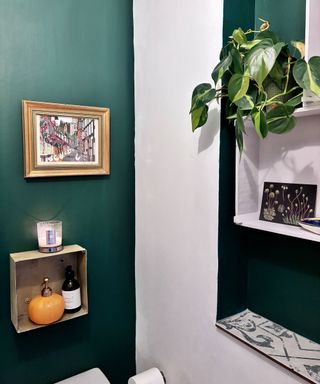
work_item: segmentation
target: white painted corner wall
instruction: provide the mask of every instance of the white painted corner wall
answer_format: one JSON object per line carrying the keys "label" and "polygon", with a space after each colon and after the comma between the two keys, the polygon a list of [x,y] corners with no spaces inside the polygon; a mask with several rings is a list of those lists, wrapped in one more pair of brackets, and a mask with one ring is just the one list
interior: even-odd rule
{"label": "white painted corner wall", "polygon": [[192,134],[189,114],[191,92],[196,84],[210,81],[210,74],[217,60],[222,42],[223,0],[134,0],[135,89],[136,136],[135,141],[136,191],[136,300],[137,306],[136,349],[137,371],[140,372],[153,366],[159,367],[166,375],[168,384],[276,384],[304,383],[304,381],[258,354],[234,339],[215,328],[217,297],[217,275],[218,201],[219,115],[218,106],[213,106],[208,125]]}

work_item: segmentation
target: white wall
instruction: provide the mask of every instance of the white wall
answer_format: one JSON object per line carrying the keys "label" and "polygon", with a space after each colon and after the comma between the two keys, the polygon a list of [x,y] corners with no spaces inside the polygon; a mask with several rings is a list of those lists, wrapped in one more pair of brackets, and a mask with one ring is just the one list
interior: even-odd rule
{"label": "white wall", "polygon": [[208,126],[192,134],[188,113],[192,88],[200,82],[210,81],[210,73],[217,59],[221,44],[223,12],[223,0],[134,0],[136,109],[136,284],[137,306],[137,368],[138,372],[156,365],[165,372],[169,384],[257,384],[283,384],[304,382],[289,372],[281,368],[215,328],[217,296],[217,227],[218,191],[219,113],[216,105],[213,109]]}

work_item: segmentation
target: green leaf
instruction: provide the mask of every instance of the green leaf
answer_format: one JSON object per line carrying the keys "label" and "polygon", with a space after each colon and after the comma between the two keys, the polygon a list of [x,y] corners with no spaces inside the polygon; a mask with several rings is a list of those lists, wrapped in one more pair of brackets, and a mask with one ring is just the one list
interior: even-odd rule
{"label": "green leaf", "polygon": [[305,54],[305,44],[303,42],[299,41],[291,41],[292,46],[298,50],[300,54],[301,58],[304,58]]}
{"label": "green leaf", "polygon": [[249,51],[245,59],[246,66],[251,76],[257,83],[260,89],[264,80],[267,76],[273,67],[275,63],[276,59],[284,45],[283,43],[277,43],[275,46],[271,39],[266,39],[255,46]]}
{"label": "green leaf", "polygon": [[267,122],[268,129],[270,132],[278,134],[282,134],[290,131],[295,127],[296,121],[293,115],[288,117],[284,116],[281,118],[275,119],[269,122]]}
{"label": "green leaf", "polygon": [[230,67],[233,72],[234,73],[238,73],[243,74],[244,71],[242,63],[242,59],[239,51],[234,47],[230,50],[230,53],[232,57],[232,63]]}
{"label": "green leaf", "polygon": [[276,119],[267,122],[268,128],[270,132],[280,134],[285,133],[290,131],[294,128],[296,124],[296,120],[294,116],[283,116]]}
{"label": "green leaf", "polygon": [[254,105],[252,97],[248,95],[245,95],[240,99],[235,102],[235,103],[239,108],[241,110],[252,110],[254,107]]}
{"label": "green leaf", "polygon": [[282,42],[279,42],[275,44],[276,55],[278,56],[283,48],[286,47],[286,44]]}
{"label": "green leaf", "polygon": [[261,42],[261,40],[255,39],[251,41],[248,41],[248,42],[241,45],[241,48],[243,48],[247,50],[249,50]]}
{"label": "green leaf", "polygon": [[282,87],[282,83],[285,77],[285,73],[281,65],[277,60],[274,65],[269,74],[270,77],[277,86],[277,87],[281,89]]}
{"label": "green leaf", "polygon": [[293,75],[295,79],[299,86],[306,90],[310,90],[315,94],[320,97],[320,57],[315,56],[310,59],[308,63],[303,59],[300,59],[296,61],[293,67]]}
{"label": "green leaf", "polygon": [[229,42],[221,49],[219,58],[220,60],[221,61],[227,57],[231,49],[235,47],[234,46],[232,42]]}
{"label": "green leaf", "polygon": [[200,84],[196,87],[195,88],[192,95],[192,103],[190,112],[203,106],[213,100],[216,94],[216,90],[214,88],[213,89],[209,83],[204,83]]}
{"label": "green leaf", "polygon": [[244,32],[241,28],[237,28],[239,29],[235,29],[232,34],[232,38],[234,39],[236,43],[240,45],[243,44],[247,43],[247,38]]}
{"label": "green leaf", "polygon": [[281,103],[279,103],[267,113],[267,119],[270,119],[283,116],[289,116],[293,114],[295,108],[292,106]]}
{"label": "green leaf", "polygon": [[231,101],[235,102],[245,96],[248,90],[249,86],[250,79],[248,75],[236,74],[234,74],[231,78],[228,85],[228,95]]}
{"label": "green leaf", "polygon": [[288,100],[285,104],[286,106],[295,107],[296,107],[302,103],[302,95],[300,94],[296,96],[295,96]]}
{"label": "green leaf", "polygon": [[216,93],[216,90],[213,88],[207,92],[202,96],[202,100],[204,103],[208,103],[212,101],[215,97]]}
{"label": "green leaf", "polygon": [[261,110],[257,110],[253,111],[252,116],[253,123],[257,134],[261,139],[263,139],[267,136],[268,132],[268,130],[265,112]]}
{"label": "green leaf", "polygon": [[258,94],[258,90],[255,83],[251,81],[250,82],[249,88],[247,94],[247,95],[251,97],[254,103],[256,103],[258,98],[259,92]]}
{"label": "green leaf", "polygon": [[191,115],[192,117],[192,131],[204,125],[206,122],[208,118],[208,106],[206,105],[192,111]]}
{"label": "green leaf", "polygon": [[214,69],[211,76],[215,83],[216,84],[217,84],[219,80],[223,77],[224,73],[228,70],[232,62],[232,57],[230,51],[227,56],[219,62],[217,66]]}
{"label": "green leaf", "polygon": [[237,113],[237,117],[235,121],[235,134],[238,147],[241,155],[243,151],[243,133],[245,133],[245,128],[241,111],[238,109]]}
{"label": "green leaf", "polygon": [[280,42],[280,38],[273,32],[269,30],[265,30],[267,31],[259,32],[255,37],[255,39],[262,40],[267,39],[271,39],[274,44],[278,44],[276,43]]}
{"label": "green leaf", "polygon": [[209,83],[202,83],[198,85],[194,88],[192,95],[192,98],[197,97],[202,94],[206,92],[211,89],[211,84]]}
{"label": "green leaf", "polygon": [[293,115],[294,107],[283,105],[278,105],[267,113],[267,120],[268,130],[273,133],[280,134],[288,132],[294,128],[296,121]]}
{"label": "green leaf", "polygon": [[232,116],[235,112],[236,114],[237,109],[236,105],[232,103],[229,99],[230,98],[226,98],[225,101],[225,108],[224,110],[226,118],[228,118],[228,116]]}

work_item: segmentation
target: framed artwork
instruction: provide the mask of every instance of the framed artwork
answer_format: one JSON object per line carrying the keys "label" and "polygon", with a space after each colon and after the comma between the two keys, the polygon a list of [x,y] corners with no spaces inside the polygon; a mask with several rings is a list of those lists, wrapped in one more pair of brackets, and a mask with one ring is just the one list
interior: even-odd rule
{"label": "framed artwork", "polygon": [[22,101],[23,117],[24,159],[24,178],[63,176],[88,175],[108,175],[110,171],[110,162],[109,158],[110,148],[110,112],[107,108],[40,102],[26,100]]}
{"label": "framed artwork", "polygon": [[264,182],[260,215],[259,219],[265,221],[291,225],[299,226],[299,221],[306,218],[315,216],[315,212],[317,189],[317,185],[307,184],[281,183],[275,182]]}

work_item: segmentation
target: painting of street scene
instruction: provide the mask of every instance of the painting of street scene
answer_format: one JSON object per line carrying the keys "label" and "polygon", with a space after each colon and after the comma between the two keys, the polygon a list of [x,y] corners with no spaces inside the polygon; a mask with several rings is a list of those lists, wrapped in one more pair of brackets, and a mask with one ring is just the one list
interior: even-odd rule
{"label": "painting of street scene", "polygon": [[59,165],[69,164],[93,164],[98,162],[98,135],[99,131],[98,127],[99,121],[97,118],[76,116],[64,116],[45,114],[36,114],[36,121],[37,151],[37,164],[42,166],[53,164]]}

